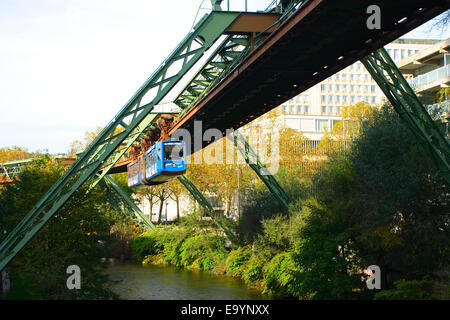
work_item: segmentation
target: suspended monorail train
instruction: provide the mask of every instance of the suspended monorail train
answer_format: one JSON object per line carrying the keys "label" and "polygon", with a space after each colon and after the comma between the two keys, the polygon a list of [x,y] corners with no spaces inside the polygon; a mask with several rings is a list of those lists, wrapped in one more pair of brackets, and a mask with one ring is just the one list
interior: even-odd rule
{"label": "suspended monorail train", "polygon": [[186,150],[185,142],[180,140],[165,140],[154,144],[151,148],[132,162],[127,165],[128,183],[129,187],[134,187],[140,185],[157,185],[166,182],[171,179],[186,172]]}

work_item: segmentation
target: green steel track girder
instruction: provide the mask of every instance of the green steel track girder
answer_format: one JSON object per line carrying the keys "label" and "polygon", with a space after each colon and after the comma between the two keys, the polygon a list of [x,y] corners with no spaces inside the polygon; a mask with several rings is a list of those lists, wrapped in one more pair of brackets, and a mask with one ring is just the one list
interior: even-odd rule
{"label": "green steel track girder", "polygon": [[101,179],[98,183],[98,185],[105,193],[109,201],[114,207],[114,208],[118,213],[123,215],[123,220],[127,217],[133,221],[133,222],[138,223],[140,222],[137,217],[133,214],[131,212],[126,204],[114,190],[106,183],[105,179]]}
{"label": "green steel track girder", "polygon": [[233,243],[237,243],[237,238],[225,224],[222,217],[217,216],[217,215],[214,211],[212,206],[201,193],[187,176],[188,175],[184,174],[178,177],[178,179],[190,193],[194,198],[207,212],[212,218],[219,228],[223,230],[229,240]]}
{"label": "green steel track girder", "polygon": [[415,93],[385,49],[381,48],[362,59],[361,61],[383,92],[394,108],[417,138],[430,153],[437,167],[441,172],[449,184],[450,182],[450,146],[448,142],[418,98]]}
{"label": "green steel track girder", "polygon": [[14,180],[14,179],[21,171],[23,167],[29,164],[32,160],[33,159],[24,159],[26,160],[9,161],[11,162],[0,163],[0,181],[3,180]]}
{"label": "green steel track girder", "polygon": [[236,129],[231,136],[236,147],[240,152],[249,166],[251,167],[268,188],[274,196],[287,211],[289,207],[290,200],[288,196],[267,168],[261,161],[258,155],[254,151],[249,144],[243,135]]}
{"label": "green steel track girder", "polygon": [[106,162],[106,164],[101,168],[101,172],[97,173],[95,177],[91,179],[89,191],[90,190],[95,187],[95,186],[102,178],[106,176],[108,172],[114,165],[126,153],[130,146],[136,142],[139,142],[142,137],[144,136],[146,131],[148,131],[152,121],[159,113],[150,113],[136,128],[128,137],[123,143],[121,148],[116,149]]}
{"label": "green steel track girder", "polygon": [[[152,223],[139,208],[135,203],[128,195],[119,185],[115,179],[109,175],[107,175],[98,183],[103,184],[103,187],[107,193],[112,201],[116,203],[121,201],[117,201],[118,198],[122,200],[124,204],[128,206],[131,212],[133,217],[137,218],[137,220],[141,222],[150,230],[154,229],[156,227]],[[117,198],[110,192],[113,191],[117,196]]]}
{"label": "green steel track girder", "polygon": [[[53,186],[4,240],[0,245],[0,270],[2,270],[48,221],[71,197],[86,181],[94,177],[115,151],[122,143],[147,117],[153,109],[191,68],[221,35],[225,30],[238,16],[239,12],[211,12],[202,19],[140,88],[109,123],[69,169]],[[142,100],[147,103],[141,104]]]}
{"label": "green steel track girder", "polygon": [[197,73],[189,83],[181,92],[174,101],[183,111],[181,112],[180,117],[186,112],[213,86],[222,78],[224,74],[228,71],[246,56],[249,52],[250,41],[248,36],[238,35],[231,35],[226,37],[222,43],[214,52],[203,66]]}

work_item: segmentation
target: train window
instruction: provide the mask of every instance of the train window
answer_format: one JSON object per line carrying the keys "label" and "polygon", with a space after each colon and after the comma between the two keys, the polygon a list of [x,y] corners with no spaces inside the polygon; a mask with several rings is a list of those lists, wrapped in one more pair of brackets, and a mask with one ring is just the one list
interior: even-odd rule
{"label": "train window", "polygon": [[150,152],[152,153],[146,155],[146,167],[147,167],[151,166],[154,162],[154,152]]}
{"label": "train window", "polygon": [[183,148],[183,144],[181,143],[165,143],[164,146],[164,160],[182,160],[184,159]]}
{"label": "train window", "polygon": [[161,150],[159,147],[156,152],[156,161],[159,162],[161,161]]}

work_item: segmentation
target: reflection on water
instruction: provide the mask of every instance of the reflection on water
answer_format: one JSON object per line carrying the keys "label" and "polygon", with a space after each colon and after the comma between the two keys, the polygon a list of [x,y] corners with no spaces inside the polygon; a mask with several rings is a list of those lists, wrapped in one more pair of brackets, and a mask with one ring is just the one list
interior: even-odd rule
{"label": "reflection on water", "polygon": [[227,300],[264,299],[273,299],[273,296],[263,295],[254,290],[248,289],[246,285],[242,282],[229,277],[216,276],[205,272],[198,272],[181,269],[170,266],[148,266],[144,267],[140,265],[130,264],[125,264],[121,265],[113,265],[108,268],[108,273],[112,281],[121,281],[113,285],[113,289],[122,299],[141,300],[183,300],[187,299],[200,300],[216,300],[220,299]]}

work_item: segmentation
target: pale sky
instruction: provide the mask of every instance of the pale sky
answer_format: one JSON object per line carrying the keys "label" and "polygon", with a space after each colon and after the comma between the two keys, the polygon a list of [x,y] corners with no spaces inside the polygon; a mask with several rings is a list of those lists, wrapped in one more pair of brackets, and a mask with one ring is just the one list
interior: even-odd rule
{"label": "pale sky", "polygon": [[[47,149],[51,153],[66,153],[74,140],[83,138],[85,132],[107,124],[141,85],[189,31],[202,0],[177,0],[173,1],[135,0],[0,0],[0,148],[16,145],[32,151]],[[404,37],[444,39],[450,37],[449,30],[430,30],[426,25]],[[263,9],[272,1],[268,0],[248,0],[248,10]],[[231,0],[231,10],[243,10],[243,0]],[[206,0],[203,7],[210,7],[210,1]]]}

